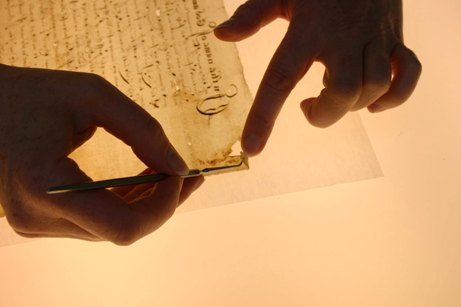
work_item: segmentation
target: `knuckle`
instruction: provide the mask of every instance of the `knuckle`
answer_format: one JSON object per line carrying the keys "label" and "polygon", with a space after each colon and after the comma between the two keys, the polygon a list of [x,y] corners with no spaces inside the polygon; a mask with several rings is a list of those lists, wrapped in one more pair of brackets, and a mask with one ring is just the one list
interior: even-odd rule
{"label": "knuckle", "polygon": [[422,70],[422,65],[415,53],[413,51],[402,44],[397,45],[397,46],[394,51],[394,56],[398,58],[398,62],[399,60],[403,66],[404,64],[407,70],[412,72],[415,76],[419,76]]}
{"label": "knuckle", "polygon": [[175,201],[171,201],[171,199],[166,199],[165,202],[167,205],[164,206],[159,214],[159,218],[161,218],[161,220],[159,224],[162,224],[171,218],[174,214],[176,210],[177,204],[179,202]]}
{"label": "knuckle", "polygon": [[269,68],[262,82],[265,87],[268,88],[276,94],[285,94],[292,90],[296,86],[297,80],[290,71],[287,65],[277,65]]}
{"label": "knuckle", "polygon": [[332,121],[327,117],[324,115],[320,113],[314,113],[311,111],[310,113],[309,111],[306,117],[310,124],[318,128],[326,128],[330,126],[335,122],[333,121]]}
{"label": "knuckle", "polygon": [[99,86],[105,84],[106,84],[106,80],[101,76],[97,74],[93,73],[86,73],[86,79],[89,84],[94,84],[92,85]]}
{"label": "knuckle", "polygon": [[123,214],[115,216],[107,217],[99,221],[102,227],[101,227],[103,231],[99,232],[98,236],[102,239],[111,242],[116,245],[123,246],[127,246],[132,244],[142,237],[142,234],[140,224],[138,220],[134,219],[131,211],[125,211]]}
{"label": "knuckle", "polygon": [[86,73],[82,75],[84,79],[82,82],[84,83],[85,87],[85,92],[90,96],[99,96],[107,87],[109,83],[102,77],[99,75],[92,73]]}
{"label": "knuckle", "polygon": [[261,12],[262,8],[262,3],[261,1],[253,0],[249,0],[244,3],[238,7],[234,15],[234,17],[241,19],[249,23],[251,21],[250,17],[253,17],[256,12]]}
{"label": "knuckle", "polygon": [[16,205],[9,208],[7,217],[9,225],[17,232],[27,232],[31,230],[33,226],[33,221],[31,217],[23,207],[21,206]]}
{"label": "knuckle", "polygon": [[119,237],[118,237],[111,241],[116,245],[121,246],[129,246],[136,242],[138,240],[133,237],[125,236],[121,236]]}
{"label": "knuckle", "polygon": [[[181,189],[180,181],[182,181],[182,178],[177,178],[173,184],[169,188],[169,190],[164,190],[161,194],[160,192],[155,195],[155,200],[150,200],[153,202],[149,206],[155,207],[154,211],[149,211],[152,216],[155,217],[152,221],[153,228],[158,227],[170,218],[171,218],[176,210],[178,203],[180,195]],[[159,191],[162,187],[159,186]]]}
{"label": "knuckle", "polygon": [[392,70],[390,62],[384,56],[379,62],[372,66],[365,74],[365,83],[370,83],[380,87],[387,86],[390,84],[392,77]]}
{"label": "knuckle", "polygon": [[153,134],[157,137],[161,137],[165,134],[164,133],[163,129],[160,123],[154,118],[149,115],[146,114],[146,116],[142,116],[143,120],[141,121],[141,125],[147,130],[152,131]]}
{"label": "knuckle", "polygon": [[170,143],[169,142],[160,123],[152,117],[148,116],[142,116],[138,118],[139,127],[138,131],[148,131],[151,138],[162,148],[168,145]]}
{"label": "knuckle", "polygon": [[131,245],[137,241],[141,236],[140,227],[135,223],[129,223],[125,222],[119,224],[118,229],[115,233],[115,235],[109,240],[113,243],[120,246],[127,246]]}
{"label": "knuckle", "polygon": [[382,73],[375,74],[377,75],[371,80],[370,84],[371,83],[374,87],[379,88],[384,88],[388,89],[390,87],[391,81],[391,73],[383,72]]}
{"label": "knuckle", "polygon": [[18,235],[25,238],[35,238],[38,236],[36,235],[20,231],[13,228],[13,231]]}
{"label": "knuckle", "polygon": [[369,83],[364,87],[363,92],[365,95],[365,92],[368,97],[379,97],[386,93],[390,88],[391,84],[391,81],[383,78],[381,80],[377,80],[377,79],[374,80]]}
{"label": "knuckle", "polygon": [[[148,211],[148,215],[151,216],[149,224],[145,226],[143,230],[146,234],[150,233],[156,230],[173,216],[179,203],[181,188],[179,184],[182,179],[178,178],[176,182],[174,187],[171,187],[171,189],[155,195],[155,199],[151,199],[152,203],[146,206],[151,208]],[[157,189],[161,189],[160,185]]]}
{"label": "knuckle", "polygon": [[262,1],[256,0],[249,0],[239,6],[234,13],[230,19],[232,26],[237,28],[241,31],[246,32],[254,32],[255,28],[259,28],[261,23],[261,12],[264,10]]}
{"label": "knuckle", "polygon": [[157,120],[144,110],[137,105],[133,104],[128,107],[125,115],[126,121],[132,123],[137,126],[137,128],[143,130],[141,131],[147,130],[156,135],[163,133],[163,129],[161,125]]}
{"label": "knuckle", "polygon": [[254,112],[252,115],[252,121],[255,123],[258,130],[266,131],[272,128],[275,122],[275,117],[271,116],[265,112]]}
{"label": "knuckle", "polygon": [[331,94],[332,102],[343,105],[345,103],[358,101],[362,91],[362,87],[361,82],[356,82],[358,81],[351,78],[343,78],[337,80],[332,88]]}
{"label": "knuckle", "polygon": [[416,75],[420,75],[422,71],[422,65],[421,63],[415,54],[411,51],[411,52],[408,58],[408,64],[411,70],[412,69],[415,73]]}

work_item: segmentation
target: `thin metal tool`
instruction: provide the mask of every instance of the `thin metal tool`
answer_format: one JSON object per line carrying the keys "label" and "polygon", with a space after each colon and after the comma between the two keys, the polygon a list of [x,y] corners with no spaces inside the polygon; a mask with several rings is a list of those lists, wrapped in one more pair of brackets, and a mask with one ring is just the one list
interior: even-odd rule
{"label": "thin metal tool", "polygon": [[[156,182],[163,180],[171,176],[170,175],[164,174],[150,174],[148,175],[143,175],[119,178],[97,181],[86,182],[74,184],[51,187],[47,189],[47,194],[56,194],[76,191],[80,191],[100,189],[122,186],[128,185],[132,185]],[[209,175],[227,169],[240,167],[243,164],[248,165],[247,159],[243,158],[239,164],[224,166],[206,168],[201,170],[197,169],[190,170],[188,174],[180,176],[184,178],[193,177],[201,175]]]}

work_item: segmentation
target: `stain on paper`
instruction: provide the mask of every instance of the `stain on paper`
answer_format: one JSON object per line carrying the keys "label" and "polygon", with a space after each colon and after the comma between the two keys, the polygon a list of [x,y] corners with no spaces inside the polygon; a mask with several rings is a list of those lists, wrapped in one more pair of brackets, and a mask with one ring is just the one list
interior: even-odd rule
{"label": "stain on paper", "polygon": [[[252,99],[244,78],[236,47],[231,43],[220,41],[214,37],[213,28],[227,18],[222,2],[214,0],[190,0],[184,1],[162,0],[109,0],[89,1],[38,0],[34,1],[10,0],[0,2],[0,62],[9,65],[90,72],[101,75],[141,106],[160,122],[171,142],[191,168],[211,167],[232,157],[231,148],[239,139]],[[144,167],[127,146],[105,132],[98,130],[94,137],[71,155],[89,175],[96,179],[129,175],[136,173]]]}

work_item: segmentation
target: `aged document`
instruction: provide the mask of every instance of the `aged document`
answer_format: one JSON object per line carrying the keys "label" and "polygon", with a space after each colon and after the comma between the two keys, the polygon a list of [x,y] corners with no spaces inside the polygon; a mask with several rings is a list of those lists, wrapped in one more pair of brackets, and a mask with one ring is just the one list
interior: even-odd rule
{"label": "aged document", "polygon": [[[246,115],[252,100],[250,92],[255,93],[268,62],[286,30],[286,23],[278,20],[265,27],[253,36],[238,44],[238,54],[234,44],[217,41],[211,30],[227,17],[221,0],[127,0],[123,1],[107,0],[5,0],[0,2],[0,62],[17,66],[42,67],[92,72],[102,75],[135,101],[140,104],[159,120],[171,141],[192,168],[221,163],[235,163],[240,150],[238,142]],[[323,67],[315,64],[288,98],[278,118],[264,153],[250,159],[251,170],[207,177],[206,182],[178,210],[185,211],[222,205],[325,186],[379,177],[382,172],[365,130],[357,113],[351,113],[329,129],[319,129],[309,126],[298,106],[300,100],[320,93]],[[134,175],[144,168],[128,147],[102,130],[98,130],[94,137],[72,155],[93,180]],[[8,226],[4,218],[0,223],[0,246],[21,241]],[[224,0],[228,12],[232,12],[244,0]]]}
{"label": "aged document", "polygon": [[[255,92],[269,60],[285,30],[285,25],[275,22],[261,30],[255,35],[239,44],[239,53],[234,44],[217,40],[212,33],[214,27],[228,17],[222,0],[34,0],[6,0],[0,2],[0,62],[18,66],[73,70],[100,74],[153,115],[162,125],[168,137],[191,168],[202,168],[225,164],[236,164],[240,149],[238,142],[246,116],[252,101],[250,91]],[[312,80],[321,80],[322,69],[315,65],[288,98],[264,153],[250,161],[254,167],[250,174],[241,173],[210,178],[207,185],[201,189],[205,196],[199,202],[202,207],[318,186],[373,177],[381,175],[380,168],[359,118],[355,115],[348,116],[339,123],[325,131],[314,129],[308,125],[294,105],[309,95],[317,95],[322,88]],[[146,167],[134,156],[130,148],[103,130],[98,130],[94,137],[71,156],[94,180],[135,175]],[[229,1],[227,9],[232,12],[241,1]],[[245,68],[245,73],[240,63],[239,54]],[[229,191],[229,197],[223,196]]]}
{"label": "aged document", "polygon": [[[231,155],[233,145],[238,142],[246,115],[252,100],[243,76],[242,69],[235,46],[218,40],[213,35],[213,28],[227,17],[222,1],[208,0],[127,0],[123,1],[111,0],[34,0],[7,0],[0,3],[0,63],[18,66],[71,70],[96,73],[107,79],[156,118],[161,124],[170,140],[191,168],[203,168],[235,163],[235,155]],[[137,174],[144,167],[125,145],[104,131],[98,131],[94,138],[74,153],[73,157],[89,175],[96,179],[100,179]]]}

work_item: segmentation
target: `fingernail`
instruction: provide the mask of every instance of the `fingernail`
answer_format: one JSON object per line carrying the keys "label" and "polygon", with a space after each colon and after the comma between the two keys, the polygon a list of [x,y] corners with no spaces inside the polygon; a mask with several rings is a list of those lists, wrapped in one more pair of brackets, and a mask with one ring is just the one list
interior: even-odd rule
{"label": "fingernail", "polygon": [[217,28],[214,29],[226,29],[232,27],[234,23],[233,19],[232,18],[222,23],[215,27]]}
{"label": "fingernail", "polygon": [[250,134],[249,136],[245,138],[244,143],[244,149],[247,153],[252,154],[258,153],[261,147],[261,141],[259,137],[258,137],[254,134]]}
{"label": "fingernail", "polygon": [[373,105],[368,106],[368,110],[372,113],[376,113],[381,112],[385,110],[385,108],[380,105],[376,104],[371,104]]}
{"label": "fingernail", "polygon": [[174,148],[170,147],[168,150],[167,155],[167,162],[170,169],[179,175],[184,175],[188,174],[189,170],[189,169],[186,164],[179,155]]}

